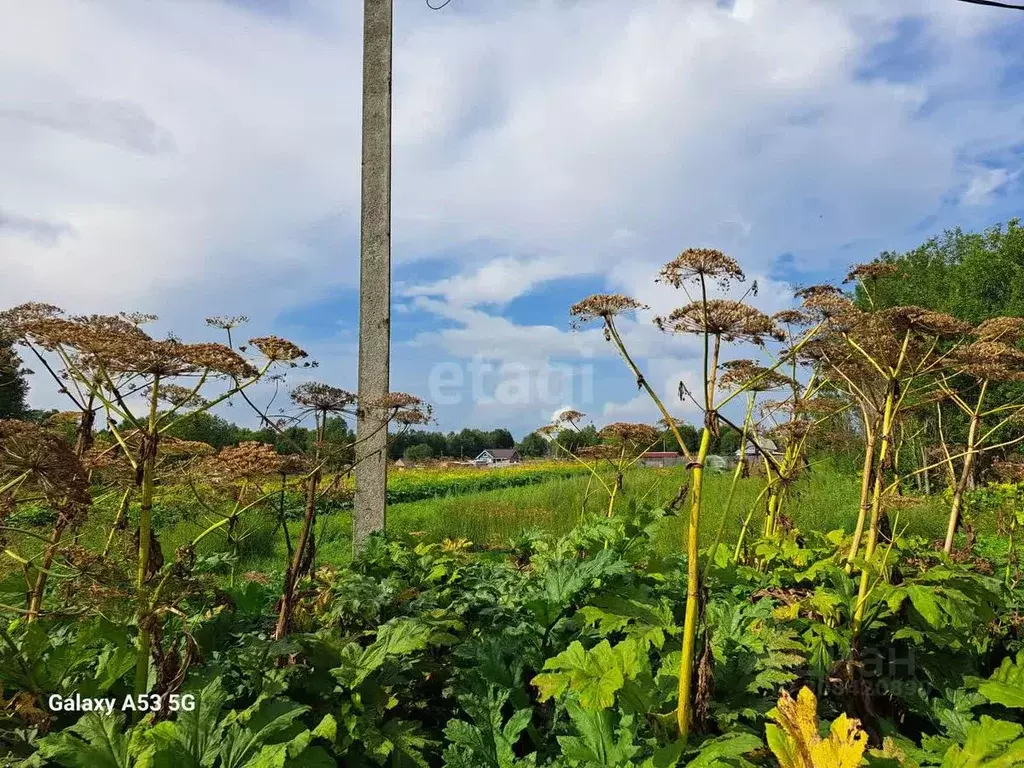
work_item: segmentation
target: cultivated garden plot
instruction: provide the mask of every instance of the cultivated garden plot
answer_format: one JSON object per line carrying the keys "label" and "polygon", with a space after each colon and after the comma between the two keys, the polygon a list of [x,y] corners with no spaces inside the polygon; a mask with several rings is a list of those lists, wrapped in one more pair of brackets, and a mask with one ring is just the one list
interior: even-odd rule
{"label": "cultivated garden plot", "polygon": [[[354,552],[349,530],[357,445],[345,422],[370,409],[395,437],[431,422],[430,404],[399,391],[368,402],[326,382],[289,387],[289,406],[273,412],[253,396],[256,383],[313,367],[303,349],[274,335],[238,342],[237,318],[211,318],[225,344],[151,337],[146,315],[70,316],[50,305],[26,304],[0,315],[0,334],[52,376],[71,407],[46,418],[0,420],[0,750],[8,764],[31,766],[566,766],[853,768],[857,766],[1012,766],[1024,764],[1024,590],[1019,551],[1024,403],[1015,384],[1024,380],[1024,318],[971,318],[882,300],[901,267],[891,259],[853,267],[847,290],[825,284],[799,290],[796,307],[769,317],[747,302],[753,292],[737,262],[715,249],[689,249],[667,264],[657,278],[680,294],[680,307],[655,321],[663,333],[694,336],[702,348],[699,392],[679,387],[678,398],[702,416],[695,426],[678,418],[679,403],[659,396],[620,330],[623,317],[643,308],[630,296],[595,294],[570,309],[574,325],[596,324],[662,418],[658,425],[616,422],[590,429],[586,413],[568,409],[538,431],[549,457],[506,469],[441,467],[391,473],[389,527]],[[250,407],[268,438],[220,447],[176,436],[185,424],[229,400]],[[670,444],[686,461],[667,469],[640,466],[647,451]],[[735,462],[712,462],[713,449],[735,444]]]}

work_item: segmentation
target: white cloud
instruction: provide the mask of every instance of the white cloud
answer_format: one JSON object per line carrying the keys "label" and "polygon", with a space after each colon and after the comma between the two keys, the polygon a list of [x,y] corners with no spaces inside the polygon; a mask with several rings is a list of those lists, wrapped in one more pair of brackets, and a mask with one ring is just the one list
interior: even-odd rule
{"label": "white cloud", "polygon": [[[785,285],[763,278],[778,253],[791,252],[798,263],[829,270],[841,245],[868,237],[878,248],[891,246],[959,189],[964,204],[984,206],[1007,180],[993,170],[966,180],[963,164],[1018,143],[1024,102],[999,97],[997,82],[1020,58],[991,44],[993,29],[1020,22],[961,3],[905,2],[822,3],[811,0],[737,0],[727,9],[710,0],[564,3],[535,0],[512,5],[494,2],[430,12],[417,3],[396,6],[394,224],[396,265],[443,256],[445,277],[396,287],[396,298],[446,321],[415,339],[420,354],[469,358],[475,353],[536,368],[548,359],[611,356],[598,331],[572,334],[549,324],[520,325],[500,315],[500,307],[551,280],[582,275],[603,278],[611,289],[633,292],[660,312],[680,302],[649,283],[654,270],[684,246],[713,245],[733,253],[762,284],[761,307],[772,311],[785,303]],[[360,68],[359,4],[311,0],[288,3],[291,13],[270,15],[215,0],[155,0],[149,3],[0,0],[0,147],[0,200],[0,306],[31,299],[55,301],[75,310],[147,309],[159,312],[183,334],[201,326],[200,317],[221,312],[247,313],[261,333],[283,309],[302,306],[357,280]],[[876,44],[892,40],[908,15],[920,19],[922,45],[939,54],[910,75],[862,74]],[[644,315],[622,327],[640,355],[690,358],[689,341],[664,342]],[[309,350],[324,361],[320,373],[351,381],[351,353],[327,360],[319,341]]]}
{"label": "white cloud", "polygon": [[978,206],[989,203],[993,195],[1018,174],[1011,174],[1006,168],[980,168],[975,170],[968,182],[960,201],[965,205]]}

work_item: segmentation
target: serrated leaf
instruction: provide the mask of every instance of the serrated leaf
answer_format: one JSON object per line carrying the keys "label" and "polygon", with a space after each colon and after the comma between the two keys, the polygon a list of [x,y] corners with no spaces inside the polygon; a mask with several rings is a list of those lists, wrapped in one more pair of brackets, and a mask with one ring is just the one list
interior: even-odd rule
{"label": "serrated leaf", "polygon": [[990,701],[1011,708],[1024,708],[1024,652],[1021,652],[1014,661],[1009,658],[1004,659],[1001,665],[988,680],[975,681],[978,691]]}
{"label": "serrated leaf", "polygon": [[996,720],[987,716],[982,716],[980,722],[969,727],[965,744],[961,746],[953,746],[947,751],[942,761],[941,768],[1016,768],[1024,763],[1024,738],[1020,738],[1024,728],[1019,724]]}
{"label": "serrated leaf", "polygon": [[49,736],[41,741],[39,751],[42,756],[65,768],[131,768],[136,764],[129,752],[129,740],[123,732],[124,718],[121,714],[105,715],[90,711],[75,724],[63,732]]}
{"label": "serrated leaf", "polygon": [[631,640],[624,641],[613,648],[606,639],[588,651],[577,641],[573,642],[568,649],[545,663],[544,667],[546,671],[534,677],[532,683],[539,689],[541,702],[569,691],[578,694],[581,707],[588,709],[604,709],[612,706],[617,692],[623,687],[625,680],[635,678],[640,669],[641,658],[636,643]]}
{"label": "serrated leaf", "polygon": [[769,715],[778,725],[768,725],[766,731],[770,747],[783,768],[855,768],[860,765],[867,745],[867,735],[860,727],[859,721],[840,715],[831,725],[828,736],[823,739],[819,733],[816,697],[809,688],[803,687],[795,700],[784,690],[776,707]]}

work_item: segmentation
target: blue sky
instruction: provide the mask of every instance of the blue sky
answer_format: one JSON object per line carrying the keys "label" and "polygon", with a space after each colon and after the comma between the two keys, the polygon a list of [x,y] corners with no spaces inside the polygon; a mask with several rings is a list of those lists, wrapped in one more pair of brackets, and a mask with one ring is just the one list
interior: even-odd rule
{"label": "blue sky", "polygon": [[[574,0],[452,0],[442,12],[405,0],[395,4],[393,387],[434,401],[440,428],[507,426],[519,436],[567,405],[587,412],[596,423],[656,418],[598,331],[570,332],[567,306],[595,291],[626,292],[653,306],[622,328],[652,380],[667,395],[698,375],[693,341],[661,337],[649,320],[684,300],[651,281],[659,266],[687,246],[714,246],[734,255],[762,288],[756,303],[771,312],[789,305],[793,286],[841,276],[849,264],[910,247],[950,227],[981,228],[1020,214],[1024,179],[1024,15],[946,0],[823,2],[816,0]],[[41,299],[78,311],[146,310],[162,316],[157,328],[189,338],[208,338],[202,319],[213,314],[248,314],[252,335],[278,333],[301,343],[320,363],[316,377],[354,388],[357,320],[360,63],[360,3],[331,0],[112,0],[101,4],[62,0],[0,0],[0,147],[0,306]],[[39,405],[56,405],[55,395],[41,381],[32,396]]]}

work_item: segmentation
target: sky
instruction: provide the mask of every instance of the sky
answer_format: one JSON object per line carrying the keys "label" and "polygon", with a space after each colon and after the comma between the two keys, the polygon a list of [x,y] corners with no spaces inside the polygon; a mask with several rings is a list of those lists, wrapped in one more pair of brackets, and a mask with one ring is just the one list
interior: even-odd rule
{"label": "sky", "polygon": [[[882,251],[909,249],[948,228],[980,229],[1021,214],[1024,187],[1024,14],[947,0],[859,0],[855,3],[784,0],[454,0],[437,12],[420,0],[395,2],[392,387],[433,402],[438,429],[509,427],[519,437],[571,405],[596,422],[653,420],[658,416],[598,329],[572,331],[567,308],[593,292],[622,292],[652,307],[621,323],[625,341],[678,416],[695,420],[692,406],[677,399],[678,385],[700,379],[697,340],[662,335],[650,321],[686,301],[678,292],[652,282],[659,267],[688,246],[716,247],[736,258],[761,289],[753,302],[768,312],[791,306],[793,287],[836,277]],[[361,4],[352,0],[0,0],[0,308],[31,300],[55,303],[72,312],[146,311],[161,316],[150,333],[216,341],[204,317],[246,314],[248,335],[279,334],[303,346],[320,367],[292,373],[291,384],[310,378],[354,389],[357,359],[361,58]],[[34,376],[32,404],[59,407],[55,386]],[[242,423],[255,418],[238,408],[225,414]]]}

